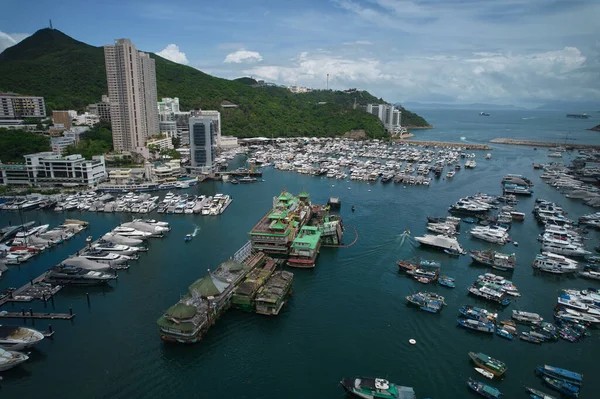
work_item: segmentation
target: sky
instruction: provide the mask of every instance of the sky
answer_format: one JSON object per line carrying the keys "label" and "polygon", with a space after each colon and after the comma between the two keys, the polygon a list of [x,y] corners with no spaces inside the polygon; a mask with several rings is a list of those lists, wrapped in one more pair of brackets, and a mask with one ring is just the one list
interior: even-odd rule
{"label": "sky", "polygon": [[97,46],[112,43],[115,38],[129,37],[138,49],[157,53],[166,58],[223,78],[252,77],[279,84],[325,89],[329,73],[329,89],[357,88],[367,90],[389,102],[488,103],[497,104],[534,105],[556,100],[570,101],[600,101],[600,0],[238,0],[216,1],[194,0],[145,1],[111,0],[96,1],[52,0],[36,0],[28,11],[24,13],[22,1],[2,0],[0,7],[0,51],[48,25],[48,19],[52,19],[53,26],[78,40]]}

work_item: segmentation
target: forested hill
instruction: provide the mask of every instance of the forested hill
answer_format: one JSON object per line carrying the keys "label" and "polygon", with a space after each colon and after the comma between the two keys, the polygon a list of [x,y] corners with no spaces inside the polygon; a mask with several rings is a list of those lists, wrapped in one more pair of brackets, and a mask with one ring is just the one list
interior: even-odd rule
{"label": "forested hill", "polygon": [[[364,129],[370,137],[384,137],[384,130],[377,118],[353,107],[353,103],[384,102],[365,91],[351,91],[347,92],[318,90],[310,93],[293,94],[284,88],[270,86],[254,88],[249,77],[240,81],[223,79],[211,76],[191,67],[178,64],[151,53],[156,62],[158,97],[179,97],[183,109],[199,108],[208,109],[219,109],[222,101],[229,101],[239,107],[221,109],[224,134],[241,137],[262,136],[331,136],[338,135],[353,129]],[[48,112],[54,109],[75,109],[82,110],[90,103],[98,102],[102,94],[107,94],[103,49],[80,42],[57,30],[41,29],[31,36],[0,54],[0,91],[9,91],[24,94],[45,96]],[[426,126],[427,122],[415,114],[403,111],[403,125]]]}

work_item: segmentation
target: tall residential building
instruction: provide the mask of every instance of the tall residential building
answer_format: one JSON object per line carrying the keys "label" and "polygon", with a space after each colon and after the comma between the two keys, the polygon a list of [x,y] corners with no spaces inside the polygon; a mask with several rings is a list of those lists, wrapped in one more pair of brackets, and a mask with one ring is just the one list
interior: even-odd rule
{"label": "tall residential building", "polygon": [[104,48],[110,108],[114,150],[119,151],[131,151],[138,152],[145,144],[148,137],[159,134],[157,110],[155,105],[157,101],[155,65],[155,61],[143,52],[138,52],[129,39],[116,39],[114,45],[105,45]]}
{"label": "tall residential building", "polygon": [[400,130],[401,126],[401,111],[394,106],[389,104],[368,104],[366,107],[366,112],[370,113],[376,116],[381,120],[383,124],[385,129],[391,134],[396,133]]}
{"label": "tall residential building", "polygon": [[11,93],[0,93],[0,119],[10,119],[39,118],[46,118],[46,113],[45,103],[43,97],[23,96]]}
{"label": "tall residential building", "polygon": [[189,118],[190,155],[191,167],[204,172],[213,172],[215,160],[216,138],[215,128],[217,124],[213,118],[204,114],[193,116]]}

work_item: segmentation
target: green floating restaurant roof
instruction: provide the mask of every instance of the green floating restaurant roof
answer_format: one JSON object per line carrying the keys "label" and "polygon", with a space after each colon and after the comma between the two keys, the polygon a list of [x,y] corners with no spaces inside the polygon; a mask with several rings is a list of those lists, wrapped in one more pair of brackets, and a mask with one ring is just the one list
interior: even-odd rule
{"label": "green floating restaurant roof", "polygon": [[219,266],[220,268],[224,268],[230,271],[231,272],[235,272],[243,270],[243,269],[249,267],[232,259],[228,259]]}
{"label": "green floating restaurant roof", "polygon": [[175,319],[189,319],[193,317],[197,313],[197,309],[195,307],[187,305],[183,303],[179,302],[168,309],[165,313],[166,315]]}
{"label": "green floating restaurant roof", "polygon": [[309,195],[304,189],[298,196],[298,197],[303,198],[308,198],[309,196]]}
{"label": "green floating restaurant roof", "polygon": [[172,321],[166,317],[162,316],[157,320],[157,324],[162,327],[175,329],[178,330],[186,332],[193,331],[195,327],[195,325],[191,322],[183,322],[177,323]]}
{"label": "green floating restaurant roof", "polygon": [[274,230],[285,230],[287,227],[288,226],[280,221],[282,220],[276,220],[271,223],[269,227]]}
{"label": "green floating restaurant roof", "polygon": [[283,201],[287,201],[293,198],[293,196],[292,194],[288,192],[284,189],[280,194],[278,198],[279,200]]}
{"label": "green floating restaurant roof", "polygon": [[281,211],[277,210],[273,210],[269,215],[268,218],[271,219],[279,219],[286,218],[288,215],[288,211],[285,210]]}
{"label": "green floating restaurant roof", "polygon": [[225,291],[229,284],[220,280],[214,276],[209,272],[206,276],[194,282],[189,288],[190,292],[194,292],[202,297],[217,296]]}
{"label": "green floating restaurant roof", "polygon": [[320,240],[321,236],[321,232],[318,227],[310,226],[303,226],[301,230],[299,235],[293,240],[292,247],[307,247],[303,244],[307,244],[311,249],[316,247]]}

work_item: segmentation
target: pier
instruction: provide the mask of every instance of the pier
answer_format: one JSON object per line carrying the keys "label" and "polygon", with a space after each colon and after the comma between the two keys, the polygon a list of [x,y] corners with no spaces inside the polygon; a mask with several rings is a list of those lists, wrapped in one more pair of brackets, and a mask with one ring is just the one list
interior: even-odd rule
{"label": "pier", "polygon": [[69,313],[46,313],[24,312],[26,311],[18,312],[8,312],[4,311],[0,313],[0,319],[12,318],[15,319],[40,319],[63,320],[70,320],[74,318],[75,314],[71,312]]}
{"label": "pier", "polygon": [[418,146],[436,147],[447,148],[455,148],[459,147],[464,149],[481,150],[491,150],[492,148],[486,144],[480,144],[460,142],[446,142],[430,141],[408,140],[401,139],[395,142]]}
{"label": "pier", "polygon": [[489,141],[492,143],[497,144],[518,145],[522,146],[543,147],[563,147],[567,149],[600,149],[600,145],[576,144],[564,144],[553,142],[541,142],[525,140],[521,140],[506,138],[496,138]]}
{"label": "pier", "polygon": [[52,285],[44,282],[46,275],[46,271],[39,276],[17,289],[1,297],[0,298],[0,306],[1,306],[9,302],[30,302],[34,300],[39,300],[48,301],[63,287],[59,285]]}

